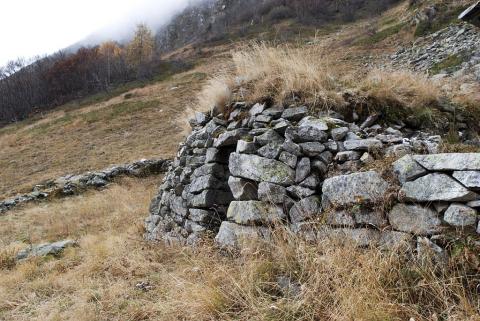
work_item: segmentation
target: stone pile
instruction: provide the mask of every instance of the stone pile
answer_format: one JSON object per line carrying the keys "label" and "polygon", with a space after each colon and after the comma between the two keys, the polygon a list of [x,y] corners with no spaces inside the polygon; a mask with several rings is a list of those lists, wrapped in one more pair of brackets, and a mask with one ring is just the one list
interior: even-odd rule
{"label": "stone pile", "polygon": [[450,25],[446,28],[425,37],[418,39],[410,48],[402,48],[390,57],[394,65],[407,65],[418,71],[429,71],[437,64],[454,55],[464,61],[450,70],[442,70],[442,74],[453,73],[454,76],[462,76],[466,74],[471,74],[480,82],[480,30],[472,25],[466,23]]}
{"label": "stone pile", "polygon": [[83,173],[78,175],[66,175],[55,180],[46,182],[40,185],[36,185],[30,193],[19,195],[9,199],[0,202],[0,214],[7,212],[17,206],[36,201],[46,199],[52,196],[66,196],[73,195],[85,190],[93,188],[101,188],[105,186],[116,178],[122,176],[143,177],[158,174],[166,171],[170,163],[170,160],[157,159],[159,160],[142,160],[129,164],[114,166],[100,171]]}
{"label": "stone pile", "polygon": [[[391,246],[401,243],[413,244],[416,236],[421,246],[434,245],[432,239],[450,228],[461,228],[475,234],[479,198],[477,194],[480,154],[436,154],[442,138],[418,133],[406,138],[400,126],[384,127],[377,124],[378,116],[370,117],[360,124],[347,123],[338,116],[320,114],[312,115],[306,106],[295,106],[285,109],[279,106],[268,107],[259,103],[251,107],[243,103],[235,103],[228,115],[218,115],[212,118],[199,112],[192,122],[193,132],[180,147],[178,154],[151,205],[150,214],[146,221],[146,239],[172,243],[191,244],[208,234],[216,235],[216,242],[222,246],[237,246],[242,239],[269,238],[273,226],[280,223],[288,226],[290,230],[312,240],[328,237],[351,241],[363,246],[371,245]],[[389,179],[382,177],[382,173],[368,169],[386,157],[398,159],[390,171],[396,173]]]}

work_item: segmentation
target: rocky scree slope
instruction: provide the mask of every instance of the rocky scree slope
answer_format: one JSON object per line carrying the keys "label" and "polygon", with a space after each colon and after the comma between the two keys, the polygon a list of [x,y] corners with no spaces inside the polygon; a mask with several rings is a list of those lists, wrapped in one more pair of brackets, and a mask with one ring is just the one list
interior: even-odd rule
{"label": "rocky scree slope", "polygon": [[[234,103],[228,113],[211,116],[199,112],[191,123],[194,131],[180,147],[179,151],[150,207],[150,215],[146,220],[146,239],[171,243],[194,244],[207,235],[216,235],[216,242],[223,247],[237,247],[246,239],[268,239],[271,235],[272,227],[280,223],[298,235],[310,240],[329,238],[351,241],[360,246],[376,245],[389,247],[405,244],[423,250],[430,249],[442,256],[448,243],[448,234],[459,230],[479,240],[478,211],[480,204],[480,153],[462,154],[438,154],[441,137],[410,130],[401,125],[385,126],[378,124],[378,115],[372,115],[360,123],[347,123],[339,114],[312,114],[306,106],[269,106],[265,104],[248,105],[244,103]],[[381,164],[390,164],[388,160],[397,160],[384,171],[377,170]]]}

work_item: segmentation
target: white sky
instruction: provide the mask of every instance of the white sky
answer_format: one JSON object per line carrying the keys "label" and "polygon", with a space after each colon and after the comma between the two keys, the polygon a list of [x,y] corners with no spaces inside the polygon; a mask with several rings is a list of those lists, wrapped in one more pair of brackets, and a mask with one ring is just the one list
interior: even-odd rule
{"label": "white sky", "polygon": [[64,48],[81,40],[95,31],[118,22],[131,14],[137,19],[140,11],[148,13],[154,8],[157,12],[162,11],[168,12],[183,5],[188,0],[57,0],[0,0],[0,67],[8,61],[19,57],[30,58],[37,55],[49,54]]}

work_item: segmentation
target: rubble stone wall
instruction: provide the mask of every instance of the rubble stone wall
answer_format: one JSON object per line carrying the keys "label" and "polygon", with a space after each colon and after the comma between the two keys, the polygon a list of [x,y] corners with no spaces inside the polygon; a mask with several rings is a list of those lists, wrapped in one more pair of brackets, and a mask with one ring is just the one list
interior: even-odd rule
{"label": "rubble stone wall", "polygon": [[[339,114],[312,114],[306,106],[270,107],[260,104],[249,106],[243,103],[235,103],[230,114],[211,117],[198,112],[192,123],[193,132],[180,147],[178,154],[151,205],[150,214],[146,221],[146,239],[174,243],[193,244],[205,235],[213,235],[220,246],[236,246],[244,239],[269,238],[273,225],[280,222],[296,233],[308,239],[335,238],[354,242],[361,246],[369,245],[392,246],[404,242],[421,249],[425,247],[440,251],[446,244],[445,236],[449,231],[469,233],[478,238],[478,209],[480,205],[480,153],[464,154],[438,154],[441,138],[398,126],[382,126],[377,123],[378,115],[373,115],[359,124],[345,122]],[[392,163],[387,170],[379,167]]]}

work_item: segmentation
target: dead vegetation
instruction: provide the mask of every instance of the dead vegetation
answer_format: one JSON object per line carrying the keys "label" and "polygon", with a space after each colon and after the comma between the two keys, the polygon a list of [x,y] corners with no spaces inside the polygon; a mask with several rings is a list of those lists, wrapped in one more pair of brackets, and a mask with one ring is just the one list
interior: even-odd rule
{"label": "dead vegetation", "polygon": [[398,252],[387,253],[376,249],[355,250],[350,246],[323,243],[313,244],[305,243],[284,231],[276,232],[273,241],[267,244],[253,243],[236,255],[224,255],[208,243],[194,249],[163,246],[144,242],[141,237],[141,225],[148,207],[148,202],[156,188],[155,180],[141,181],[129,179],[100,193],[94,193],[15,212],[0,218],[2,247],[21,248],[24,244],[68,238],[78,239],[81,247],[68,249],[61,258],[32,259],[15,264],[2,265],[0,273],[0,320],[166,320],[276,320],[280,321],[295,320],[408,320],[412,318],[417,321],[443,320],[478,321],[480,309],[477,288],[480,283],[478,263],[467,247],[459,249],[445,269]]}
{"label": "dead vegetation", "polygon": [[440,86],[430,81],[426,75],[414,73],[406,70],[398,71],[371,68],[366,70],[348,63],[343,56],[330,53],[320,46],[301,47],[283,46],[270,46],[264,43],[255,43],[232,53],[233,69],[225,71],[221,76],[212,78],[198,96],[199,104],[205,107],[216,107],[222,109],[234,100],[259,101],[269,98],[280,104],[301,103],[323,110],[333,109],[337,111],[350,113],[359,106],[366,105],[368,112],[381,111],[393,120],[401,120],[412,115],[430,119],[431,123],[442,101],[450,98],[442,90]]}

